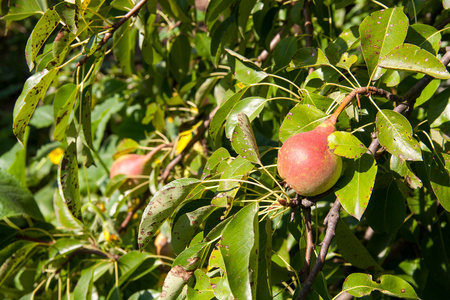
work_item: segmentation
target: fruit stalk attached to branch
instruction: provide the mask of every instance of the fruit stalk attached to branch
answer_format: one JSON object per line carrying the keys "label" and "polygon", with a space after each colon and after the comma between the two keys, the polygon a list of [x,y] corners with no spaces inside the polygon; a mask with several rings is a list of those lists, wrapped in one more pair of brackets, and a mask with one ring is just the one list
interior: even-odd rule
{"label": "fruit stalk attached to branch", "polygon": [[401,98],[384,90],[370,86],[358,88],[349,93],[331,116],[313,130],[296,134],[288,139],[282,146],[279,152],[277,166],[280,175],[290,187],[294,189],[297,193],[303,196],[315,196],[323,193],[330,189],[337,181],[341,175],[342,169],[342,159],[330,151],[328,145],[328,136],[334,132],[336,123],[340,114],[351,101],[359,94],[376,94],[384,97],[392,101],[401,101]]}

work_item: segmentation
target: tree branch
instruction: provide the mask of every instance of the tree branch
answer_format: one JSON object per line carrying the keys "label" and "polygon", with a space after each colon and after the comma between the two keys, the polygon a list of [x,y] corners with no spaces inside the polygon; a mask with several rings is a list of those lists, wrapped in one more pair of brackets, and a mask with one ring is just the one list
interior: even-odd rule
{"label": "tree branch", "polygon": [[313,235],[311,223],[311,209],[312,208],[308,207],[307,208],[303,208],[304,216],[304,222],[306,230],[306,243],[305,262],[303,267],[300,271],[300,274],[305,278],[309,277],[310,271],[311,259],[314,248]]}
{"label": "tree branch", "polygon": [[320,271],[324,265],[326,256],[330,245],[336,233],[336,228],[340,217],[339,213],[341,205],[337,198],[325,219],[324,223],[327,227],[324,239],[323,239],[320,251],[315,263],[302,289],[297,298],[297,300],[304,300],[309,292]]}
{"label": "tree branch", "polygon": [[[118,21],[109,27],[111,30],[106,33],[103,37],[103,38],[99,43],[93,53],[97,52],[97,51],[103,47],[113,35],[116,30],[121,26],[129,19],[137,14],[142,7],[146,4],[147,0],[142,0],[134,6],[129,12]],[[92,55],[87,55],[83,58],[77,63],[77,67],[78,67],[86,63],[88,59],[93,55],[91,54]]]}
{"label": "tree branch", "polygon": [[206,132],[214,115],[218,109],[218,105],[209,115],[202,125],[198,130],[197,134],[193,137],[180,154],[177,155],[167,166],[164,170],[160,180],[160,182],[165,183],[170,174],[170,173],[176,165],[180,163],[186,154],[190,152],[191,149],[197,141],[201,140]]}
{"label": "tree branch", "polygon": [[[313,47],[313,26],[311,17],[310,6],[310,0],[305,0],[303,8],[303,12],[305,20],[304,27],[305,25],[305,35],[306,47]],[[308,70],[308,74],[310,74],[314,71],[314,67],[310,67]]]}
{"label": "tree branch", "polygon": [[[407,112],[411,113],[413,109],[416,100],[420,95],[425,88],[433,79],[431,76],[425,75],[405,94],[403,98],[406,103],[401,103],[392,110],[399,113]],[[378,139],[375,133],[371,143],[368,149],[374,154],[375,154],[380,144]],[[441,57],[441,61],[446,67],[450,62],[450,47],[446,47],[446,52],[442,58]]]}

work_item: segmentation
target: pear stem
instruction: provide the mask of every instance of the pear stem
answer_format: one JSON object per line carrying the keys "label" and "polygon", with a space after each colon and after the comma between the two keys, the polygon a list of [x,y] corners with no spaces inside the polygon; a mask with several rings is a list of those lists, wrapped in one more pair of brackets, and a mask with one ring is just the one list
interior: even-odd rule
{"label": "pear stem", "polygon": [[151,160],[156,153],[166,147],[172,147],[173,145],[173,143],[170,143],[166,144],[161,144],[157,146],[151,151],[146,154],[145,155],[145,162],[147,162]]}
{"label": "pear stem", "polygon": [[351,91],[344,99],[335,111],[329,118],[332,122],[336,123],[337,119],[342,112],[347,106],[356,96],[361,94],[370,95],[376,95],[381,96],[391,101],[402,102],[403,98],[397,95],[391,93],[382,89],[377,88],[373,86],[369,86],[367,87],[363,87],[357,88]]}

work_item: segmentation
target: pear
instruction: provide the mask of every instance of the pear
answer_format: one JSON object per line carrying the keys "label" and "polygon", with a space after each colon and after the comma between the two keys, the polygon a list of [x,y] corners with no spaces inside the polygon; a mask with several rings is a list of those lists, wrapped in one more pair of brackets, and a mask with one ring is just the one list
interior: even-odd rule
{"label": "pear", "polygon": [[280,150],[278,155],[277,168],[280,176],[284,179],[287,184],[299,194],[305,196],[314,196],[325,192],[331,188],[337,181],[341,175],[342,169],[342,159],[330,151],[328,145],[328,136],[335,131],[336,117],[332,116],[311,131],[296,134],[285,141]]}
{"label": "pear", "polygon": [[147,155],[131,154],[127,154],[121,156],[113,162],[110,171],[110,177],[111,179],[120,174],[125,175],[130,178],[126,180],[126,181],[120,188],[122,191],[130,189],[145,181],[143,178],[136,178],[137,176],[144,175],[148,175],[150,172],[150,166],[148,162],[152,158]]}

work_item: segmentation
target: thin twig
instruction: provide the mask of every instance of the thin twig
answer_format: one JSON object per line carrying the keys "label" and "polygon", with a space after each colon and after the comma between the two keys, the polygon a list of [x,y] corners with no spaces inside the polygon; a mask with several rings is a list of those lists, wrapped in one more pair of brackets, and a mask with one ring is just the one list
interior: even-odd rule
{"label": "thin twig", "polygon": [[304,222],[306,230],[306,245],[305,260],[304,265],[300,272],[301,275],[305,278],[309,277],[310,271],[311,259],[314,248],[313,235],[311,223],[311,209],[312,208],[308,207],[307,208],[303,208],[304,216]]}
{"label": "thin twig", "polygon": [[103,47],[113,35],[116,30],[121,26],[129,19],[137,14],[142,7],[146,4],[147,0],[142,0],[137,4],[124,16],[118,21],[109,27],[111,30],[106,33],[101,41],[100,41],[95,50],[91,55],[87,55],[77,63],[77,67],[78,67],[86,63],[88,59],[92,56],[92,54],[96,52]]}
{"label": "thin twig", "polygon": [[[307,0],[304,3],[303,12],[305,20],[304,27],[305,25],[305,35],[306,47],[312,47],[313,45],[313,26],[311,17],[310,6],[310,2],[311,1]],[[314,70],[313,66],[308,69],[308,73],[311,74]]]}
{"label": "thin twig", "polygon": [[118,233],[121,234],[127,229],[127,227],[133,218],[133,217],[138,210],[146,203],[146,201],[150,196],[150,190],[147,189],[143,195],[140,195],[143,197],[140,197],[138,204],[131,209],[127,214],[124,220],[121,224],[118,230]]}
{"label": "thin twig", "polygon": [[189,153],[191,149],[197,141],[201,140],[206,132],[214,115],[218,109],[220,107],[216,107],[209,115],[207,119],[204,122],[199,128],[197,133],[189,142],[180,154],[177,155],[167,166],[164,170],[160,180],[160,182],[165,183],[171,172],[177,164],[179,164],[187,153]]}
{"label": "thin twig", "polygon": [[324,223],[327,227],[324,239],[323,239],[320,251],[315,263],[300,293],[297,298],[297,300],[304,300],[309,292],[320,271],[324,265],[326,256],[330,245],[336,233],[336,228],[340,217],[339,213],[341,205],[337,198],[325,219]]}

